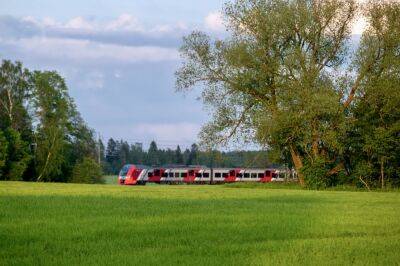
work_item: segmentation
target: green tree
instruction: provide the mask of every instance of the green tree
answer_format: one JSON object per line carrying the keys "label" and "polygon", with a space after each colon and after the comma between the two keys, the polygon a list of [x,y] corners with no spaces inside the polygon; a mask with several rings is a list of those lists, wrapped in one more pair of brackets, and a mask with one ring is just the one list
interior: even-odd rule
{"label": "green tree", "polygon": [[180,146],[178,145],[175,151],[175,163],[178,164],[183,164],[184,162],[183,157]]}
{"label": "green tree", "polygon": [[85,183],[89,184],[104,183],[104,179],[102,177],[102,173],[101,168],[97,162],[91,158],[89,157],[85,157],[82,161],[78,163],[74,166],[73,171],[71,182],[76,183]]}
{"label": "green tree", "polygon": [[66,160],[65,151],[67,144],[68,126],[69,122],[68,117],[70,105],[70,100],[64,80],[64,79],[55,72],[40,72],[36,71],[35,77],[34,106],[39,123],[37,127],[36,134],[37,149],[36,154],[36,165],[38,176],[36,181],[53,181],[62,175],[62,167]]}
{"label": "green tree", "polygon": [[149,149],[147,155],[147,162],[145,162],[149,165],[158,165],[160,164],[159,151],[157,145],[155,141],[152,141],[150,144]]}
{"label": "green tree", "polygon": [[348,145],[349,153],[355,169],[353,176],[363,182],[375,186],[385,187],[386,180],[399,183],[392,177],[399,177],[400,171],[399,151],[400,143],[400,111],[399,107],[400,99],[400,53],[400,4],[392,2],[378,2],[369,2],[364,11],[364,15],[369,19],[369,25],[364,34],[353,66],[359,73],[363,73],[359,89],[353,93],[355,98],[352,110],[354,122],[350,127]]}
{"label": "green tree", "polygon": [[[201,134],[202,143],[212,147],[218,144],[225,144],[230,140],[255,142],[273,151],[274,158],[285,158],[289,154],[296,169],[301,183],[317,181],[316,175],[304,181],[304,173],[317,175],[324,180],[316,183],[323,186],[332,184],[349,169],[346,165],[344,139],[347,134],[346,130],[353,124],[351,109],[358,100],[363,101],[362,88],[371,81],[368,77],[372,70],[379,65],[379,61],[382,54],[374,42],[369,46],[361,45],[357,58],[346,72],[351,55],[348,48],[353,19],[357,13],[358,7],[355,1],[335,0],[268,0],[238,0],[226,4],[224,11],[226,24],[231,36],[224,40],[211,41],[210,37],[200,32],[194,32],[185,38],[180,52],[185,63],[177,73],[177,90],[192,89],[196,83],[204,83],[203,101],[213,112],[213,120],[203,127]],[[398,58],[398,30],[399,20],[398,11],[399,2],[372,1],[366,4],[370,11],[366,15],[377,24],[377,34],[384,33],[379,40],[390,40],[385,49]],[[398,75],[399,67],[395,63],[389,72]],[[364,42],[370,40],[368,30],[363,38]],[[383,11],[386,7],[393,11]],[[379,11],[387,15],[380,16]]]}
{"label": "green tree", "polygon": [[193,165],[198,164],[198,160],[197,160],[199,149],[197,145],[198,144],[192,144],[191,147],[186,163],[188,165]]}
{"label": "green tree", "polygon": [[4,131],[3,143],[6,144],[3,150],[6,146],[6,154],[2,156],[5,157],[4,166],[3,165],[4,173],[4,180],[17,180],[19,181],[23,179],[23,175],[27,168],[32,157],[31,157],[29,149],[29,144],[22,140],[20,133],[10,127]]}
{"label": "green tree", "polygon": [[5,136],[4,135],[3,131],[0,130],[0,180],[3,180],[4,178],[4,168],[6,164],[8,155],[8,142]]}
{"label": "green tree", "polygon": [[0,69],[0,128],[4,130],[5,128],[9,127],[22,133],[30,135],[31,131],[31,126],[29,117],[25,106],[31,94],[32,86],[32,76],[31,72],[23,67],[21,62],[16,62],[14,63],[8,60],[3,60]]}

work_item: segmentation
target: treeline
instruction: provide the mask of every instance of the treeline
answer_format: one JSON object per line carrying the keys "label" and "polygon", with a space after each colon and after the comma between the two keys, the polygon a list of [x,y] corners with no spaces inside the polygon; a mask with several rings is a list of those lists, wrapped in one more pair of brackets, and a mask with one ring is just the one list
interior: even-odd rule
{"label": "treeline", "polygon": [[64,80],[56,71],[31,71],[23,67],[21,63],[3,60],[0,67],[0,180],[48,181],[57,182],[75,182],[94,183],[101,182],[101,167],[95,161],[97,143],[95,139],[93,130],[88,127],[77,110],[73,100],[68,93],[68,89]]}
{"label": "treeline", "polygon": [[142,164],[150,166],[175,165],[198,165],[218,167],[267,167],[271,165],[268,159],[268,155],[266,151],[235,151],[229,152],[213,151],[209,152],[201,151],[197,144],[192,144],[190,148],[182,151],[179,144],[175,150],[169,149],[159,149],[155,141],[152,141],[147,151],[143,149],[141,145],[131,145],[124,140],[116,141],[110,137],[107,143],[107,148],[101,143],[101,153],[100,155],[104,172],[108,174],[117,174],[123,165],[129,163]]}

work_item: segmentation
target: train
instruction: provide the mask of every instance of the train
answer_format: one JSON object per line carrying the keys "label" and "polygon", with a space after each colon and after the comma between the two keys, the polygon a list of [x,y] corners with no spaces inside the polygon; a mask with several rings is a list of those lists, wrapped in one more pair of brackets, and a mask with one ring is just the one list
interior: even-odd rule
{"label": "train", "polygon": [[216,184],[242,182],[253,182],[266,183],[279,181],[283,181],[287,179],[287,174],[285,171],[277,169],[235,168],[211,168],[203,166],[177,166],[155,167],[150,167],[143,165],[128,164],[123,166],[118,176],[118,183],[121,185],[144,185],[148,183],[167,184]]}

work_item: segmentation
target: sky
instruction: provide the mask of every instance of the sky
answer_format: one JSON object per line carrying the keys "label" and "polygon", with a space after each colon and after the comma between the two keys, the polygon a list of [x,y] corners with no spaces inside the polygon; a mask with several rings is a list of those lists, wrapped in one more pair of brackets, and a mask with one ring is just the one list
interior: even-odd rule
{"label": "sky", "polygon": [[[202,103],[197,100],[199,91],[183,95],[175,92],[175,72],[181,64],[178,49],[182,41],[182,37],[194,30],[202,30],[214,36],[221,36],[224,32],[220,11],[223,5],[224,0],[68,0],[12,0],[0,0],[0,58],[22,61],[29,69],[56,70],[65,78],[71,95],[75,99],[78,109],[89,126],[94,128],[105,141],[110,137],[126,140],[131,143],[142,142],[146,147],[151,140],[156,140],[160,148],[175,148],[178,143],[185,148],[197,140],[197,135],[202,124],[208,121],[208,114],[203,110]],[[361,18],[354,26],[354,34],[360,34],[365,26],[365,22]]]}

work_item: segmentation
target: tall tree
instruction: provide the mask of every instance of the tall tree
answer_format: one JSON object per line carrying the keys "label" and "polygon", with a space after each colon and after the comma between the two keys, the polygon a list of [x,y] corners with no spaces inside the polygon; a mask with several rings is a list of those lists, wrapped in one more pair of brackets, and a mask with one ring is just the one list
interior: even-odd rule
{"label": "tall tree", "polygon": [[152,141],[150,144],[149,149],[147,155],[147,164],[150,165],[159,165],[160,163],[159,155],[159,151],[157,145],[155,141]]}
{"label": "tall tree", "polygon": [[178,145],[175,151],[175,163],[178,164],[183,164],[184,162],[183,157],[180,146]]}
{"label": "tall tree", "polygon": [[39,123],[37,127],[36,140],[37,144],[36,159],[37,165],[38,181],[51,181],[58,178],[62,173],[62,166],[65,161],[65,156],[64,152],[67,144],[68,124],[68,116],[70,104],[70,100],[64,79],[55,72],[41,72],[37,71],[35,74],[35,81],[34,104],[36,115]]}
{"label": "tall tree", "polygon": [[198,156],[198,152],[199,150],[197,144],[192,144],[191,147],[186,163],[188,165],[193,165],[198,164],[197,158]]}
{"label": "tall tree", "polygon": [[27,131],[25,130],[31,131],[31,126],[28,114],[25,107],[31,93],[32,87],[32,73],[27,69],[23,68],[22,63],[18,62],[14,63],[7,60],[3,60],[0,69],[0,128],[4,129],[9,127],[20,132]]}
{"label": "tall tree", "polygon": [[[232,35],[225,40],[218,40],[212,43],[210,38],[201,32],[195,32],[185,38],[181,53],[185,63],[177,73],[177,90],[185,90],[200,82],[204,84],[203,101],[214,110],[212,121],[203,127],[201,138],[205,144],[225,144],[227,140],[233,138],[254,141],[273,150],[282,157],[289,153],[293,163],[299,173],[300,183],[317,181],[322,185],[330,185],[345,169],[344,152],[345,148],[343,139],[346,135],[346,129],[351,120],[347,119],[355,102],[362,95],[361,90],[365,83],[369,82],[368,75],[376,65],[382,55],[374,44],[368,49],[360,48],[363,60],[356,60],[347,72],[342,70],[347,67],[349,59],[348,47],[353,19],[357,13],[357,6],[354,0],[292,0],[237,0],[227,4],[224,10],[226,24]],[[369,17],[385,25],[390,17],[378,15],[379,6],[390,6],[396,10],[400,3],[383,1],[371,1],[366,5],[371,7]],[[385,47],[394,54],[398,52],[397,32],[398,19],[392,14],[393,22],[386,25],[393,31],[387,30],[384,39],[391,39],[391,46]],[[399,69],[396,64],[392,69],[396,74]],[[304,181],[304,176],[311,178]]]}

